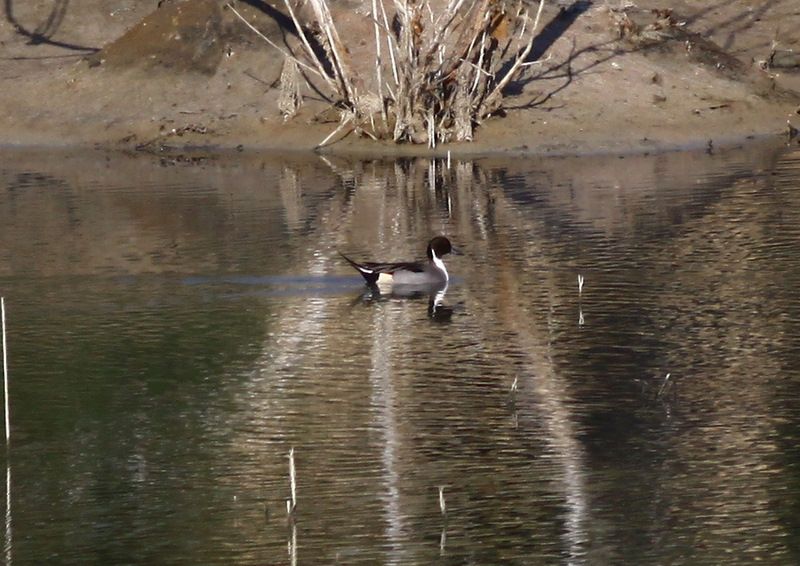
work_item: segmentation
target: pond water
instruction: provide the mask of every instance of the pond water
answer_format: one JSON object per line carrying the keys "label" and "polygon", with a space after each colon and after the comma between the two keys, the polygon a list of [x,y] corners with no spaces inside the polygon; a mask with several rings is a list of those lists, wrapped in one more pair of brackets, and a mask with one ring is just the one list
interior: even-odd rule
{"label": "pond water", "polygon": [[[0,292],[6,299],[12,438],[4,457],[6,477],[4,558],[7,564],[699,564],[800,564],[800,152],[763,143],[719,152],[573,158],[365,161],[338,158],[240,155],[185,159],[7,151],[0,152]],[[442,298],[370,295],[337,251],[362,259],[400,260],[420,257],[431,235],[446,234],[465,254],[447,260],[453,278]],[[296,471],[296,509],[288,520],[290,449]]]}

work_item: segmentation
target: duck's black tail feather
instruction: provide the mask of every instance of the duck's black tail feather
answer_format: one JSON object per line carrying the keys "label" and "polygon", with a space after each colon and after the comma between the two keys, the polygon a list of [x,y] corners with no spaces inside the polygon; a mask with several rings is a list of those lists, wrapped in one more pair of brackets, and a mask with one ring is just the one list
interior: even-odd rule
{"label": "duck's black tail feather", "polygon": [[363,276],[367,284],[368,285],[372,286],[376,284],[379,274],[376,270],[371,269],[367,266],[354,261],[339,251],[339,255],[344,259]]}

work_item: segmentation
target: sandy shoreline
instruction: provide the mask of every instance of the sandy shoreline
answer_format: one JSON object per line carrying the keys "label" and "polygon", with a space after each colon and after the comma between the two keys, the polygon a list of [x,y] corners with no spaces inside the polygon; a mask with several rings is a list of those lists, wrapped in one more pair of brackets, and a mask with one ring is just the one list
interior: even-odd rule
{"label": "sandy shoreline", "polygon": [[[277,109],[276,78],[280,76],[281,57],[215,2],[199,0],[165,2],[160,8],[131,1],[110,3],[99,1],[68,6],[53,25],[51,7],[16,5],[0,27],[0,38],[6,55],[0,59],[3,88],[0,94],[0,146],[90,147],[158,152],[199,150],[312,151],[338,124],[326,114],[327,103],[309,98],[297,117],[284,123]],[[741,0],[720,7],[709,2],[673,3],[681,35],[647,48],[617,38],[605,3],[574,3],[568,11],[548,6],[540,39],[540,62],[513,95],[504,99],[505,117],[490,118],[479,126],[474,142],[442,145],[433,152],[419,146],[381,143],[351,135],[323,150],[353,155],[454,155],[622,153],[725,146],[756,137],[787,134],[787,122],[800,126],[800,66],[768,67],[769,54],[800,52],[800,26],[785,25],[793,18],[800,23],[800,6],[789,0],[775,2],[763,9]],[[286,38],[277,3],[239,2],[239,7],[265,34]],[[344,36],[368,36],[369,20],[358,2],[348,2],[335,16]],[[656,2],[639,2],[635,14],[644,27],[651,19]],[[357,56],[369,61],[368,41],[360,40]]]}

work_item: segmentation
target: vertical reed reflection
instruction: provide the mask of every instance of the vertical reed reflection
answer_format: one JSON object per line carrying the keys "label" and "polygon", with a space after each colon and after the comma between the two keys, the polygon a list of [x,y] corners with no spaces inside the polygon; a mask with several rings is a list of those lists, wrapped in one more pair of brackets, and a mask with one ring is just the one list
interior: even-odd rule
{"label": "vertical reed reflection", "polygon": [[11,479],[11,468],[9,455],[7,450],[6,459],[6,480],[5,484],[6,488],[5,529],[4,551],[5,563],[9,566],[13,565],[13,535],[12,526]]}

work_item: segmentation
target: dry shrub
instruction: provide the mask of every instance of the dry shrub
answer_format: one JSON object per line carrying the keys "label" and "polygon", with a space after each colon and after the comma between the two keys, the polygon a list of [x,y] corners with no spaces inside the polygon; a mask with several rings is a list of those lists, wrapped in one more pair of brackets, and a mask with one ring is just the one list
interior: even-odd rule
{"label": "dry shrub", "polygon": [[[501,107],[504,88],[524,70],[545,2],[541,0],[532,19],[525,1],[519,0],[448,0],[438,10],[427,0],[371,0],[371,16],[374,25],[376,92],[366,91],[363,86],[367,81],[357,75],[348,58],[349,50],[339,36],[326,0],[307,0],[315,19],[306,26],[302,25],[290,0],[283,1],[297,29],[303,48],[302,61],[281,50],[285,57],[292,59],[308,83],[315,77],[323,83],[340,114],[340,125],[319,145],[325,145],[338,136],[354,131],[376,138],[435,146],[442,142],[471,140],[475,126]],[[282,110],[287,117],[297,109],[299,99],[287,104],[283,97]],[[308,29],[314,29],[313,41],[324,48],[324,56],[313,49]],[[283,89],[294,94],[297,88],[291,84]],[[278,46],[259,33],[269,43],[280,50]],[[244,18],[229,4],[235,15]]]}

